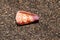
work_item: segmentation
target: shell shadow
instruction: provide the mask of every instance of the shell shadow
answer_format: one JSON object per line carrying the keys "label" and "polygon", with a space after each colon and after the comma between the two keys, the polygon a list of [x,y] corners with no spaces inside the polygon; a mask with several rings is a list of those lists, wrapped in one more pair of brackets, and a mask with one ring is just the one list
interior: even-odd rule
{"label": "shell shadow", "polygon": [[21,25],[16,23],[18,27],[19,26],[23,26],[33,24],[39,23],[39,20],[32,22],[28,24]]}

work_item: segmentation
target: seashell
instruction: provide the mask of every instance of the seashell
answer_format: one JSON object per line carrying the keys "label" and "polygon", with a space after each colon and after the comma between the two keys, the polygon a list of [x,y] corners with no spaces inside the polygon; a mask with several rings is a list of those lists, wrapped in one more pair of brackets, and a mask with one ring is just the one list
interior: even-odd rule
{"label": "seashell", "polygon": [[28,24],[35,21],[39,20],[39,19],[38,15],[30,12],[22,11],[18,11],[16,15],[16,20],[17,24],[24,25],[24,24]]}

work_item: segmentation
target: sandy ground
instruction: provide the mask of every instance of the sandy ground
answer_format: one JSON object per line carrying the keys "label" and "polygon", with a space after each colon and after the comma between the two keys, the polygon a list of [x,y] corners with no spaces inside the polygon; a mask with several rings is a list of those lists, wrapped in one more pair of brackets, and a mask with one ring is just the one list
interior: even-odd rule
{"label": "sandy ground", "polygon": [[[60,40],[60,1],[58,0],[0,0],[0,40]],[[33,23],[26,25],[20,26],[16,24],[15,18],[17,11],[20,11],[18,10],[23,10],[28,11],[33,13],[37,13],[35,14],[39,15],[40,18],[38,23]]]}

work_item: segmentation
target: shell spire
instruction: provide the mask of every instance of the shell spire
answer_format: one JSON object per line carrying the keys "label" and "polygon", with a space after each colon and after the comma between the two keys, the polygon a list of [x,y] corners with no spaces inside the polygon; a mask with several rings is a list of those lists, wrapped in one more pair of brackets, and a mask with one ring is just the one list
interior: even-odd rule
{"label": "shell spire", "polygon": [[16,20],[17,24],[23,25],[26,24],[39,20],[39,19],[38,15],[35,14],[30,12],[22,11],[18,11],[16,15]]}

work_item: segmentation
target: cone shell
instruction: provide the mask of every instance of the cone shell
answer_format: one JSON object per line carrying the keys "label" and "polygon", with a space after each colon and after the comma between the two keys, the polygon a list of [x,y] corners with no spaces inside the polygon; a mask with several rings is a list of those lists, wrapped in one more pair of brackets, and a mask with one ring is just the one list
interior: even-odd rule
{"label": "cone shell", "polygon": [[34,14],[29,12],[23,11],[18,11],[16,15],[16,20],[17,24],[24,25],[22,24],[27,24],[33,22],[40,19],[39,18],[36,14]]}

